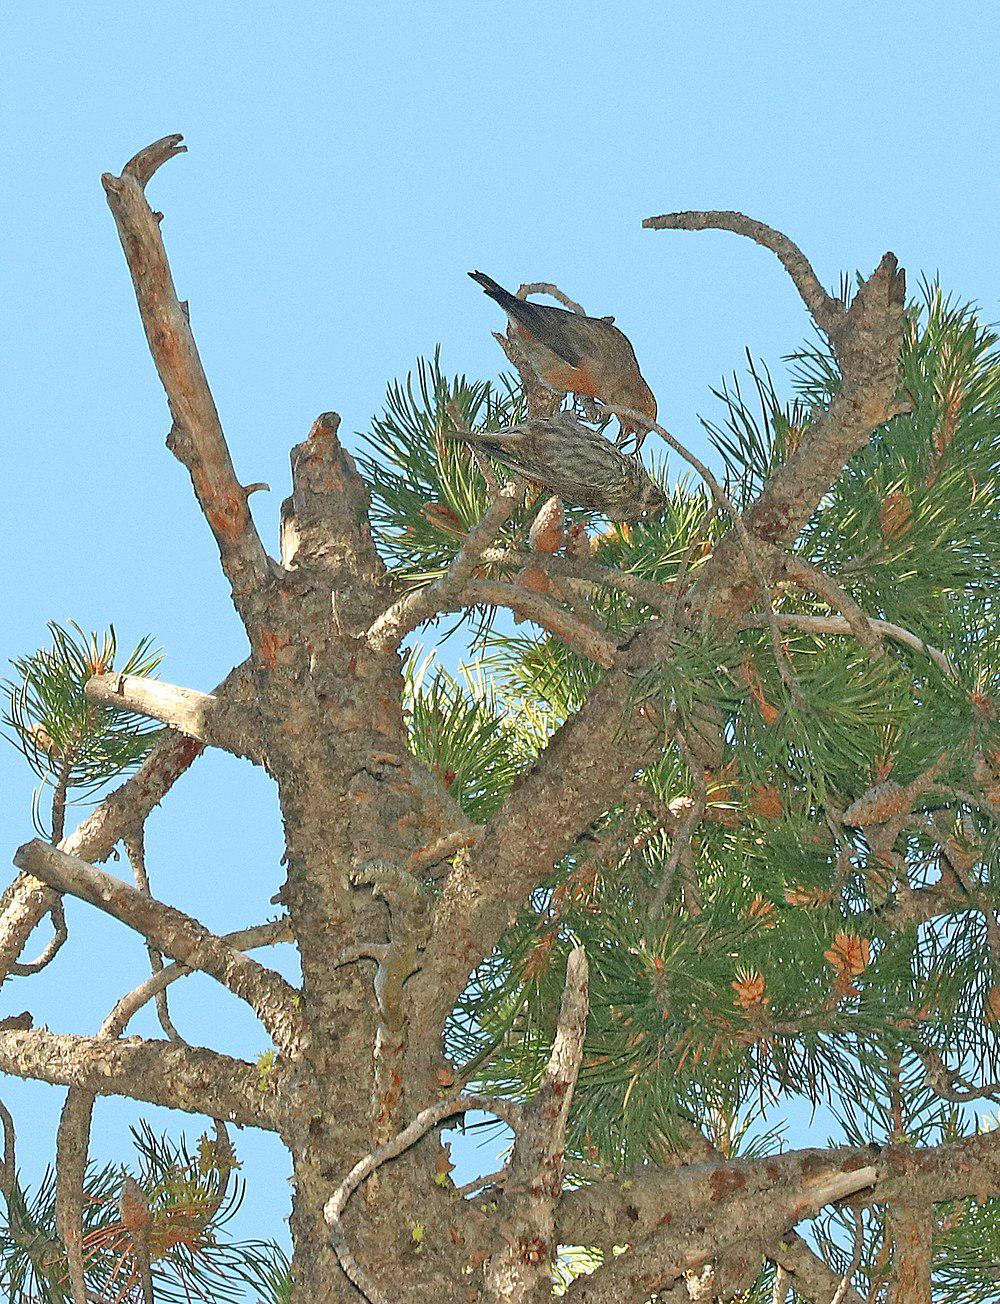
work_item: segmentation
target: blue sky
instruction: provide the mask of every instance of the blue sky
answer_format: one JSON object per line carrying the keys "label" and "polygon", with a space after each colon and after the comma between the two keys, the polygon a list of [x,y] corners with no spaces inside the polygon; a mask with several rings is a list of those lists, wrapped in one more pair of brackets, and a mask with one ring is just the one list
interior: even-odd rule
{"label": "blue sky", "polygon": [[[709,390],[751,350],[775,366],[808,330],[804,312],[776,259],[735,236],[641,231],[643,216],[681,208],[738,208],[783,229],[804,247],[826,284],[894,249],[912,280],[927,272],[995,318],[998,274],[996,151],[996,10],[980,3],[602,3],[288,3],[54,4],[10,6],[3,49],[3,475],[2,660],[39,646],[47,619],[116,626],[124,643],[151,631],[167,650],[164,678],[207,690],[247,649],[185,474],[162,446],[169,422],[98,176],[162,134],[183,131],[191,152],[166,166],[151,189],[242,480],[270,482],[275,492],[252,500],[265,537],[273,542],[289,451],[319,411],[338,409],[347,432],[363,429],[391,380],[440,341],[446,367],[483,375],[497,371],[499,313],[464,275],[479,266],[502,281],[553,280],[594,313],[613,313],[632,339],[668,427],[703,448],[696,415],[713,413]],[[221,931],[265,917],[281,876],[277,806],[267,777],[224,756],[203,758],[149,822],[150,872],[160,893]],[[54,1028],[92,1033],[119,993],[143,975],[145,956],[123,929],[69,905],[72,940],[50,971],[3,988],[0,1013],[29,1009]],[[221,998],[207,980],[191,979],[172,999],[184,1034],[248,1056],[267,1042],[238,1003]],[[283,1235],[288,1196],[282,1151],[268,1138],[240,1138],[251,1190],[238,1224],[246,1234]],[[19,1120],[21,1162],[30,1176],[48,1160],[61,1092],[4,1081],[0,1090]],[[0,753],[0,845],[12,850],[30,834],[31,775],[9,747]],[[122,1156],[131,1108],[108,1102],[97,1113],[94,1150],[101,1159]]]}

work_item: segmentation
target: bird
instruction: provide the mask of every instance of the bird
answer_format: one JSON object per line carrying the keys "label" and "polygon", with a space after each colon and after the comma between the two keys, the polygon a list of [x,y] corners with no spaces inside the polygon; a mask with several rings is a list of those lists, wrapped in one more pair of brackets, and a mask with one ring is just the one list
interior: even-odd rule
{"label": "bird", "polygon": [[601,513],[613,522],[631,523],[654,518],[662,512],[668,502],[662,489],[651,479],[638,457],[624,454],[597,431],[577,420],[571,412],[560,412],[550,417],[537,417],[499,431],[448,430],[448,437],[464,442],[531,481],[540,484],[569,503]]}
{"label": "bird", "polygon": [[[504,309],[532,365],[544,381],[558,391],[595,398],[612,407],[636,411],[654,422],[658,407],[654,395],[641,374],[632,344],[621,330],[614,325],[614,316],[595,317],[517,298],[482,271],[474,271],[467,274]],[[632,436],[638,452],[649,428],[626,417],[619,417],[619,443]]]}

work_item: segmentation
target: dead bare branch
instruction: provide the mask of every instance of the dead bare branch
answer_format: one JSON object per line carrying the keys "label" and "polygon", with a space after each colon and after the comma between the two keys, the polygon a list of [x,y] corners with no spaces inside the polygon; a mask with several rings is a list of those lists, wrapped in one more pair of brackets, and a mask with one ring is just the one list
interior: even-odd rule
{"label": "dead bare branch", "polygon": [[233,949],[197,921],[174,908],[147,897],[110,875],[37,839],[20,847],[13,862],[58,891],[72,894],[102,910],[139,932],[151,946],[190,968],[209,974],[252,1007],[279,1048],[289,1055],[296,1055],[306,1037],[305,1024],[297,1008],[297,993],[284,978]]}
{"label": "dead bare branch", "polygon": [[207,1049],[136,1039],[115,1040],[55,1033],[42,1029],[0,1031],[0,1070],[14,1076],[65,1086],[79,1086],[97,1095],[121,1095],[136,1100],[225,1119],[246,1126],[278,1130],[284,1120],[279,1099],[280,1072],[270,1075],[272,1080],[263,1082],[256,1066]]}
{"label": "dead bare branch", "polygon": [[255,710],[233,705],[224,698],[141,676],[102,674],[91,677],[85,686],[88,699],[99,705],[130,711],[160,721],[179,732],[208,745],[217,747],[260,764],[262,755],[258,716]]}
{"label": "dead bare branch", "polygon": [[[63,850],[90,862],[105,861],[126,831],[145,819],[202,751],[203,744],[169,729],[153,745],[147,757],[136,773],[104,800],[61,845]],[[53,907],[58,899],[51,889],[29,874],[20,874],[0,898],[0,980],[10,972],[35,927]],[[249,663],[244,663],[231,672],[215,691],[217,696],[243,702],[248,694],[250,682]]]}
{"label": "dead bare branch", "polygon": [[9,967],[10,976],[31,976],[43,970],[57,955],[68,938],[68,932],[62,900],[58,898],[52,904],[49,912],[53,925],[53,934],[37,958],[33,961],[23,963],[14,961]]}
{"label": "dead bare branch", "polygon": [[555,1239],[555,1209],[562,1190],[564,1142],[569,1111],[582,1060],[588,1009],[588,967],[585,949],[578,945],[570,953],[554,1044],[536,1096],[523,1108],[500,1202],[500,1216],[506,1229],[502,1246],[486,1266],[486,1289],[489,1297],[504,1304],[521,1304],[551,1294],[550,1271],[557,1245]]}
{"label": "dead bare branch", "polygon": [[553,283],[545,282],[534,282],[532,283],[522,283],[516,293],[516,298],[525,299],[532,295],[544,295],[554,298],[570,311],[585,316],[585,311],[581,305],[570,298]]}
{"label": "dead bare branch", "polygon": [[735,211],[687,211],[646,218],[642,224],[645,229],[702,231],[719,230],[741,234],[775,253],[782,263],[815,321],[827,334],[836,335],[846,314],[845,305],[824,290],[806,256],[787,236],[757,220]]}
{"label": "dead bare branch", "polygon": [[126,256],[152,357],[166,392],[174,425],[169,442],[172,450],[189,470],[198,500],[219,546],[223,567],[233,587],[238,606],[243,607],[269,580],[268,560],[248,510],[246,491],[237,479],[215,405],[189,323],[188,313],[177,297],[157,218],[146,200],[144,189],[161,164],[183,151],[180,135],[171,135],[147,147],[126,164],[120,176],[104,173],[102,180]]}

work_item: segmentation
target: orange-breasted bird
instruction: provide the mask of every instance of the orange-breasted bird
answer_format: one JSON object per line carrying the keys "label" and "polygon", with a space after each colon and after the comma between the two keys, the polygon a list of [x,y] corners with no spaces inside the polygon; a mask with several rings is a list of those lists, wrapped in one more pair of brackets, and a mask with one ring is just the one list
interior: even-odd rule
{"label": "orange-breasted bird", "polygon": [[[476,271],[468,273],[507,313],[518,339],[538,374],[555,390],[596,398],[611,406],[637,411],[654,421],[658,412],[655,397],[641,374],[633,347],[627,337],[615,326],[613,317],[594,318],[578,313],[517,298],[484,273]],[[637,451],[648,432],[626,418],[619,418],[622,439],[634,435]]]}

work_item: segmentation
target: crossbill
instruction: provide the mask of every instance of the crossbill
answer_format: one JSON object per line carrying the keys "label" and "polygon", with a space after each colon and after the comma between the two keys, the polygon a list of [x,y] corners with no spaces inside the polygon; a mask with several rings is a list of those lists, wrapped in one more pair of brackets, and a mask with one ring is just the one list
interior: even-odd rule
{"label": "crossbill", "polygon": [[[639,412],[655,421],[657,409],[655,397],[641,374],[633,347],[627,337],[615,325],[612,316],[598,318],[517,298],[484,273],[475,271],[468,273],[507,313],[517,337],[534,368],[544,381],[558,391],[597,398],[610,406]],[[637,452],[647,432],[646,426],[639,428],[627,418],[619,418],[621,440],[633,435]]]}
{"label": "crossbill", "polygon": [[613,522],[634,522],[659,516],[667,502],[662,489],[651,479],[637,457],[625,455],[597,431],[578,421],[571,413],[562,412],[548,418],[533,418],[525,424],[494,432],[451,431],[449,437],[466,442],[527,479],[542,485],[567,502],[601,513]]}

